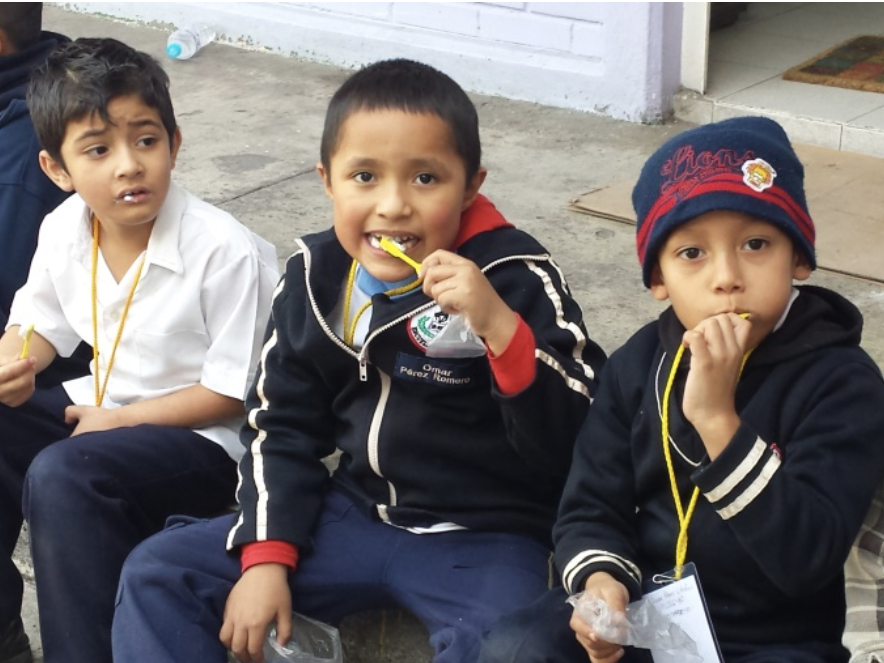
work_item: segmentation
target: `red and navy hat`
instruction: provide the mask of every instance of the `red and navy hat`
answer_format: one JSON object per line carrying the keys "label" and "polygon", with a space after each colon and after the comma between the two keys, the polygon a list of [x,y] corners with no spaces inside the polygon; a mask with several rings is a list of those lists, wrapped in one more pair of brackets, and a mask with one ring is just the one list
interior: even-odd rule
{"label": "red and navy hat", "polygon": [[808,212],[804,189],[804,169],[781,126],[773,120],[760,117],[740,117],[701,126],[673,137],[655,152],[645,164],[633,192],[633,203],[637,216],[637,249],[645,286],[650,288],[650,278],[659,250],[670,232],[678,226],[710,211],[721,210],[741,212],[770,222],[790,237],[796,248],[806,256],[812,269],[816,268],[814,224]]}

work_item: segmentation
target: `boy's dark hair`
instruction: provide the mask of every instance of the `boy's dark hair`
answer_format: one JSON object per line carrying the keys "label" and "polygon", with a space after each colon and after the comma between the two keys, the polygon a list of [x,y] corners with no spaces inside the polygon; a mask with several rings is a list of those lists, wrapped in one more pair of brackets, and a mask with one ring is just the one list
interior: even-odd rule
{"label": "boy's dark hair", "polygon": [[42,29],[42,3],[24,3],[0,2],[0,28],[15,51],[20,51],[38,42]]}
{"label": "boy's dark hair", "polygon": [[405,59],[391,59],[371,64],[353,74],[334,94],[328,106],[321,144],[321,162],[326,171],[330,173],[330,160],[337,146],[342,125],[351,114],[358,111],[399,110],[415,114],[426,113],[438,116],[448,125],[455,150],[463,160],[468,183],[478,171],[481,163],[481,145],[479,136],[477,112],[474,105],[460,86],[447,75],[429,65]]}
{"label": "boy's dark hair", "polygon": [[110,123],[107,107],[114,98],[137,94],[146,105],[157,110],[171,143],[177,127],[169,89],[169,77],[154,58],[114,39],[79,38],[75,41],[61,45],[51,53],[47,60],[32,72],[28,94],[28,103],[33,124],[40,143],[53,159],[62,165],[61,148],[68,124],[97,112],[104,122]]}

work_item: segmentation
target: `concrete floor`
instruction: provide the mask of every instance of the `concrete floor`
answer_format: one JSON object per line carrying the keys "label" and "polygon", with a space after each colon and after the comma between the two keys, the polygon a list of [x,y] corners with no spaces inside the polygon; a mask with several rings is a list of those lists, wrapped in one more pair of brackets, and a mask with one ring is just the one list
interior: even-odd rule
{"label": "concrete floor", "polygon": [[[497,98],[475,96],[483,132],[484,162],[490,173],[483,190],[512,222],[538,237],[557,259],[583,309],[590,334],[610,353],[643,324],[655,318],[662,308],[641,285],[632,226],[568,211],[569,200],[589,190],[635,178],[647,156],[664,140],[690,126],[677,121],[663,126],[634,125],[597,116]],[[228,211],[276,245],[283,260],[292,251],[296,236],[330,226],[330,208],[315,171],[325,105],[349,72],[332,67],[212,43],[192,61],[165,63],[172,79],[172,93],[184,140],[174,178],[193,192]],[[357,619],[344,629],[348,645],[348,663],[430,660],[422,628],[406,615],[390,613]],[[46,7],[46,27],[72,36],[111,36],[162,58],[167,33],[163,30],[131,25]],[[852,299],[866,315],[865,346],[879,364],[884,363],[884,286],[879,283],[818,271],[810,282],[836,289]],[[29,582],[25,611],[26,625],[40,653],[33,585]],[[26,567],[28,553],[23,546],[16,557]]]}

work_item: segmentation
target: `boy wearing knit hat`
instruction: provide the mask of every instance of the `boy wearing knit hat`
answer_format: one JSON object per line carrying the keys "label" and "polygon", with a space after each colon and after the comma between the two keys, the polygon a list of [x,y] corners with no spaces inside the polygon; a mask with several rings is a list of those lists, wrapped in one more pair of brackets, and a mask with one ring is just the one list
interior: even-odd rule
{"label": "boy wearing knit hat", "polygon": [[841,644],[845,610],[843,565],[884,468],[884,382],[876,365],[859,346],[863,318],[854,305],[828,289],[792,284],[808,277],[815,266],[814,230],[803,191],[803,168],[781,127],[769,119],[743,117],[703,126],[673,137],[647,161],[632,195],[638,218],[637,246],[645,284],[656,299],[672,305],[613,354],[602,373],[600,391],[580,433],[554,533],[556,561],[564,586],[498,624],[486,637],[481,663],[648,661],[648,651],[606,641],[565,602],[566,595],[585,591],[617,612],[652,588],[696,572],[705,598],[713,653],[715,635],[725,663],[845,663],[849,656]]}

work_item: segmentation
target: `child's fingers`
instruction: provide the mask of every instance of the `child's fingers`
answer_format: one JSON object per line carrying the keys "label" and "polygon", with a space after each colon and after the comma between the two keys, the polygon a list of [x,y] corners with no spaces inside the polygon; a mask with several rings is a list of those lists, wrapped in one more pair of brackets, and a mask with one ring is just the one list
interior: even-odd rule
{"label": "child's fingers", "polygon": [[732,328],[728,319],[724,316],[715,316],[701,323],[702,331],[706,345],[711,356],[716,359],[721,359],[732,353],[736,347]]}
{"label": "child's fingers", "polygon": [[731,314],[731,320],[733,324],[734,332],[740,347],[744,352],[748,343],[750,334],[752,330],[752,322],[748,315],[748,314],[741,315]]}
{"label": "child's fingers", "polygon": [[232,649],[232,643],[234,630],[232,622],[228,620],[226,614],[218,637],[222,644],[228,649]]}
{"label": "child's fingers", "polygon": [[5,365],[0,367],[0,402],[10,407],[17,407],[26,401],[33,392],[36,362],[34,358],[16,359]]}
{"label": "child's fingers", "polygon": [[693,330],[689,330],[684,333],[682,339],[682,344],[685,348],[690,349],[693,356],[696,356],[702,352],[705,347],[705,339],[704,334],[700,331],[695,329]]}
{"label": "child's fingers", "polygon": [[36,360],[34,357],[21,358],[17,357],[5,357],[0,362],[0,382],[3,382],[21,377],[35,370]]}
{"label": "child's fingers", "polygon": [[266,635],[266,632],[264,628],[249,628],[248,650],[253,663],[265,663],[263,652],[263,646]]}
{"label": "child's fingers", "polygon": [[230,639],[229,648],[242,663],[250,663],[251,659],[248,649],[248,630],[240,628],[234,628]]}
{"label": "child's fingers", "polygon": [[695,357],[700,349],[697,344],[701,341],[712,357],[722,358],[736,354],[742,354],[751,326],[748,322],[735,314],[722,314],[705,319],[692,330],[685,332],[683,339],[683,344],[690,349]]}
{"label": "child's fingers", "polygon": [[72,405],[65,408],[64,415],[64,420],[66,424],[73,424],[78,423],[81,417],[80,410],[79,406]]}
{"label": "child's fingers", "polygon": [[601,640],[595,635],[590,637],[577,633],[576,638],[586,651],[592,663],[614,663],[620,659],[624,654],[624,650],[620,645],[606,642]]}
{"label": "child's fingers", "polygon": [[277,642],[282,645],[284,645],[291,639],[293,630],[292,623],[292,615],[291,610],[284,610],[277,613]]}
{"label": "child's fingers", "polygon": [[263,629],[239,627],[235,629],[230,644],[230,649],[242,663],[264,663],[263,650],[263,643],[265,635]]}

